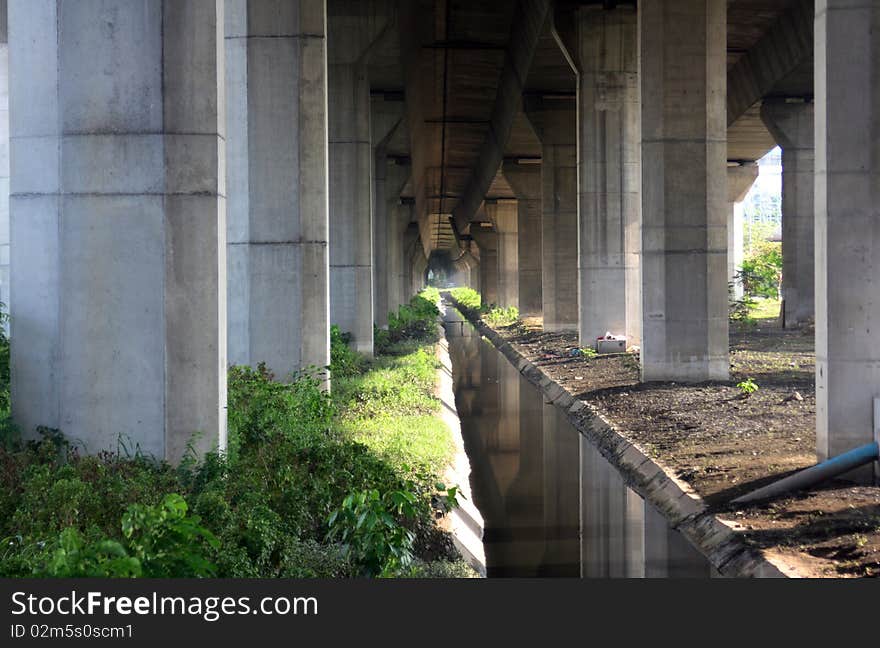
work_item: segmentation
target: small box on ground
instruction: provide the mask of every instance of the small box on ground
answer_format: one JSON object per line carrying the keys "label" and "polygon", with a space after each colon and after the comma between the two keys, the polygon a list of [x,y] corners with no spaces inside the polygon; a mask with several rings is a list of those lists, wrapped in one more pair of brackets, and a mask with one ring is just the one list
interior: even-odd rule
{"label": "small box on ground", "polygon": [[596,344],[596,350],[598,354],[621,353],[626,352],[626,338],[623,336],[617,336],[606,334],[606,336],[597,339]]}

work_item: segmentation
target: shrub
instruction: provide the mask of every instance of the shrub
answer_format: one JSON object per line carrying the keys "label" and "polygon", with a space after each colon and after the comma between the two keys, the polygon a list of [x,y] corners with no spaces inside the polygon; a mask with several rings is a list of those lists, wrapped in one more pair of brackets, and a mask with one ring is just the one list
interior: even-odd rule
{"label": "shrub", "polygon": [[516,307],[511,306],[506,308],[497,307],[493,307],[483,314],[482,319],[488,324],[494,327],[509,326],[517,322],[519,318],[519,313]]}
{"label": "shrub", "polygon": [[744,293],[751,297],[757,297],[778,298],[782,269],[782,261],[781,246],[780,242],[762,241],[754,246],[753,250],[744,260],[741,268],[736,277],[742,284]]}
{"label": "shrub", "polygon": [[459,287],[451,290],[450,293],[454,300],[463,308],[475,312],[480,311],[482,304],[481,297],[479,293],[471,288],[467,287]]}
{"label": "shrub", "polygon": [[337,325],[331,325],[330,344],[331,358],[330,371],[333,378],[356,375],[362,372],[366,363],[364,356],[350,347],[351,334],[342,332]]}

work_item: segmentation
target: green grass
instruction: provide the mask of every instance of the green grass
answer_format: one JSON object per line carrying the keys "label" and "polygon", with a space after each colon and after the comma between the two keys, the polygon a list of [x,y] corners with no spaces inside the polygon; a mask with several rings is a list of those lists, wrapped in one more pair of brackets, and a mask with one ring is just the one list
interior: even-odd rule
{"label": "green grass", "polygon": [[756,319],[775,319],[779,317],[780,311],[780,299],[757,298],[754,305],[750,309],[750,316]]}

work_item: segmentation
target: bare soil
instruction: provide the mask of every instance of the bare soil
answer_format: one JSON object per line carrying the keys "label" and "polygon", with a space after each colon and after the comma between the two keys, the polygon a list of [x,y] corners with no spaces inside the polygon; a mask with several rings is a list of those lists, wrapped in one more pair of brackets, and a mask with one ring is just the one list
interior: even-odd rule
{"label": "bare soil", "polygon": [[[777,555],[803,575],[817,577],[880,576],[880,488],[859,486],[841,480],[767,504],[731,508],[729,500],[815,462],[815,438],[814,339],[811,331],[783,330],[772,320],[759,320],[757,327],[730,331],[731,381],[693,385],[668,382],[639,383],[638,357],[630,353],[587,358],[579,352],[576,333],[543,333],[538,319],[528,321],[496,330],[569,392],[599,407],[618,429],[692,486],[722,518],[733,522],[752,545]],[[752,395],[744,395],[736,384],[749,378],[759,387]]]}

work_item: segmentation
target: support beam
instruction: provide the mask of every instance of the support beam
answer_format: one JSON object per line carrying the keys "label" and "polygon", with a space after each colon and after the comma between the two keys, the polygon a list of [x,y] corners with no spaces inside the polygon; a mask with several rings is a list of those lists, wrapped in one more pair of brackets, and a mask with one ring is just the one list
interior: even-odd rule
{"label": "support beam", "polygon": [[279,13],[271,3],[226,2],[226,53],[228,148],[227,180],[229,189],[228,222],[228,362],[255,366],[263,361],[281,381],[304,367],[329,365],[329,302],[327,152],[326,19],[323,0],[298,0],[287,5],[289,10]]}
{"label": "support beam", "polygon": [[644,4],[639,6],[640,72],[642,107],[642,265],[643,329],[641,355],[642,379],[696,382],[712,379],[727,380],[729,368],[728,351],[726,193],[726,128],[725,105],[726,67],[726,3],[722,0],[671,0]]}
{"label": "support beam", "polygon": [[742,202],[758,177],[759,169],[756,163],[737,164],[729,163],[727,169],[727,235],[728,239],[727,250],[727,278],[728,286],[732,286],[734,295],[738,300],[743,294],[742,282],[737,280],[736,275],[741,270],[743,261],[743,215]]}
{"label": "support beam", "polygon": [[548,99],[529,102],[526,107],[526,113],[542,144],[542,294],[543,326],[545,331],[578,330],[577,260],[578,256],[577,223],[577,206],[578,198],[576,113],[574,103],[566,99]]}
{"label": "support beam", "polygon": [[516,200],[499,200],[494,202],[487,202],[485,207],[487,215],[492,222],[497,234],[498,264],[498,305],[504,308],[514,307],[519,309],[519,266],[518,247],[519,243],[518,228],[518,205]]}
{"label": "support beam", "polygon": [[[816,346],[817,454],[820,461],[873,441],[873,401],[880,383],[880,300],[874,298],[880,279],[880,264],[876,263],[880,241],[880,2],[816,1],[815,147],[816,279]],[[867,481],[872,479],[870,466],[854,472],[853,477]]]}
{"label": "support beam", "polygon": [[782,279],[783,321],[785,328],[795,328],[814,321],[815,309],[814,289],[815,279],[815,250],[814,165],[814,110],[813,103],[764,102],[761,112],[763,121],[782,149],[782,252],[783,260]]}
{"label": "support beam", "polygon": [[10,3],[11,226],[13,314],[12,383],[13,416],[29,439],[38,425],[56,428],[91,453],[127,446],[146,455],[177,462],[191,444],[197,453],[226,448],[226,243],[223,1],[74,2],[17,0]]}
{"label": "support beam", "polygon": [[593,7],[580,9],[576,14],[577,32],[579,182],[579,336],[581,346],[592,346],[597,338],[608,332],[626,336],[629,344],[639,345],[641,335],[641,314],[639,256],[641,246],[639,149],[638,48],[636,11],[631,6],[608,10]]}
{"label": "support beam", "polygon": [[535,317],[542,315],[542,290],[541,267],[542,263],[541,198],[541,165],[535,164],[504,163],[503,174],[517,196],[518,208],[519,308],[522,317]]}
{"label": "support beam", "polygon": [[[1,0],[0,5],[0,302],[4,303],[8,314],[10,305],[10,289],[9,260],[10,256],[9,199],[10,187],[9,144],[9,71],[7,13],[7,0]],[[6,327],[8,334],[8,323]]]}

